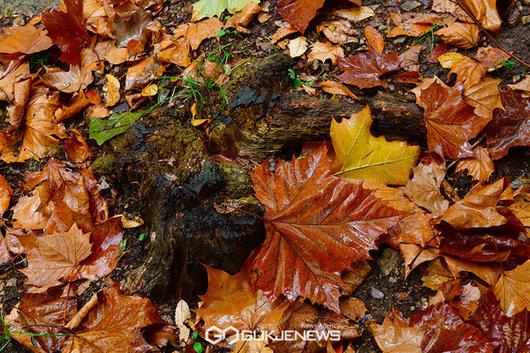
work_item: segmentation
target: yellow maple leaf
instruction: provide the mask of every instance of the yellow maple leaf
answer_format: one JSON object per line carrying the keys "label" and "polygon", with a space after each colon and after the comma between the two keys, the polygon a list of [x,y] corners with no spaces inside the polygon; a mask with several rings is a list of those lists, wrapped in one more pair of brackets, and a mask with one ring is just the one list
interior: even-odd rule
{"label": "yellow maple leaf", "polygon": [[375,137],[369,132],[372,121],[371,109],[367,106],[358,113],[354,113],[350,119],[344,119],[339,123],[333,120],[331,126],[330,133],[335,152],[341,168],[336,174],[351,180],[364,180],[367,186],[380,186],[384,184],[404,185],[408,181],[411,169],[415,165],[420,153],[420,146],[411,146],[401,141],[386,141],[385,136]]}
{"label": "yellow maple leaf", "polygon": [[494,292],[500,303],[500,305],[506,315],[510,317],[524,310],[530,310],[530,260],[529,260],[512,270],[503,272],[494,288]]}

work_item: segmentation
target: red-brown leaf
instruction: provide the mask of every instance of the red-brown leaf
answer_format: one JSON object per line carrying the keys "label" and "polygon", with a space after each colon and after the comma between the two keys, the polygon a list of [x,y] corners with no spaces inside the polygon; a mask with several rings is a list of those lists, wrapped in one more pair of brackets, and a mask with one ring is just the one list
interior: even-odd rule
{"label": "red-brown leaf", "polygon": [[339,69],[345,72],[338,76],[338,77],[343,83],[355,85],[361,88],[368,88],[378,86],[382,86],[385,84],[379,77],[385,74],[399,69],[399,65],[401,61],[397,52],[393,52],[378,54],[375,50],[371,49],[369,51],[345,58],[339,58]]}
{"label": "red-brown leaf", "polygon": [[269,172],[270,165],[267,161],[255,169],[252,175],[254,188],[258,198],[266,208],[265,218],[267,237],[250,266],[254,273],[253,284],[256,289],[262,289],[268,297],[276,298],[283,294],[291,301],[300,296],[338,311],[338,302],[340,278],[337,272],[351,268],[351,262],[370,258],[368,251],[376,247],[375,242],[386,230],[400,219],[400,212],[386,206],[375,195],[372,190],[365,189],[359,184],[352,184],[332,175],[332,165],[328,160],[326,147],[323,145],[301,158],[293,158],[290,162],[278,161],[275,172]]}
{"label": "red-brown leaf", "polygon": [[453,159],[473,156],[468,140],[476,136],[484,127],[489,121],[489,119],[474,114],[474,108],[464,102],[461,92],[462,86],[449,87],[436,77],[433,78],[424,80],[422,84],[413,90],[416,96],[416,101],[424,110],[424,119],[427,131],[427,141],[430,150],[439,154]]}
{"label": "red-brown leaf", "polygon": [[42,20],[48,32],[48,35],[52,40],[54,44],[58,45],[62,52],[60,59],[65,62],[70,64],[77,65],[81,64],[81,52],[90,38],[85,28],[85,22],[83,16],[83,0],[64,0],[67,12],[64,12],[53,9],[42,14]]}
{"label": "red-brown leaf", "polygon": [[311,20],[316,16],[317,12],[323,5],[325,0],[280,0],[277,5],[277,9],[281,16],[300,32],[304,33]]}
{"label": "red-brown leaf", "polygon": [[501,99],[505,110],[496,109],[493,113],[493,119],[486,129],[487,137],[486,141],[492,158],[497,159],[501,158],[506,155],[511,147],[522,146],[530,146],[530,97],[525,97],[522,93],[509,90],[501,93]]}
{"label": "red-brown leaf", "polygon": [[500,342],[486,336],[476,327],[463,321],[456,311],[446,304],[431,306],[424,310],[412,316],[410,320],[410,324],[416,327],[423,328],[427,330],[423,339],[422,346],[422,352],[427,353],[450,352],[483,353],[493,353],[493,350],[498,346]]}

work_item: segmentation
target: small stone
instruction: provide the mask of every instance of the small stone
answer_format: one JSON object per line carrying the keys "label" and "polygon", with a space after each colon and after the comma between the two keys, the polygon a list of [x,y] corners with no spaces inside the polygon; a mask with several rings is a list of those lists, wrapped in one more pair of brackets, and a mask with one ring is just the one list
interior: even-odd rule
{"label": "small stone", "polygon": [[421,5],[422,4],[416,1],[412,1],[408,0],[409,1],[405,1],[400,7],[402,10],[407,11],[411,11],[415,9]]}
{"label": "small stone", "polygon": [[393,250],[389,248],[385,248],[382,252],[380,257],[377,259],[377,263],[383,275],[387,276],[392,273],[396,275],[400,275],[400,270],[402,266],[402,261],[400,256],[398,252]]}
{"label": "small stone", "polygon": [[400,36],[402,37],[398,37],[393,40],[394,43],[397,44],[401,44],[405,42],[407,38],[404,36]]}
{"label": "small stone", "polygon": [[374,287],[371,287],[371,295],[374,299],[378,299],[380,300],[384,298],[384,293],[378,289]]}

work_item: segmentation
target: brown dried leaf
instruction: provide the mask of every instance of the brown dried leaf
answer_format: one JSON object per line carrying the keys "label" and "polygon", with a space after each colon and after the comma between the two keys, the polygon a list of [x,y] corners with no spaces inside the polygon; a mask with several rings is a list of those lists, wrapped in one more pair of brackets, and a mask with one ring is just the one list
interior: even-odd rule
{"label": "brown dried leaf", "polygon": [[277,4],[277,10],[279,14],[301,33],[304,33],[310,22],[316,15],[318,10],[323,6],[325,0],[280,0]]}
{"label": "brown dried leaf", "polygon": [[382,325],[380,325],[373,323],[368,326],[373,335],[377,344],[383,353],[422,353],[421,343],[426,330],[422,328],[414,327],[410,327],[407,321],[404,320],[400,312],[393,307],[387,314]]}
{"label": "brown dried leaf", "polygon": [[384,38],[383,37],[377,29],[371,26],[366,26],[364,30],[364,34],[368,43],[378,54],[382,54],[385,46]]}
{"label": "brown dried leaf", "polygon": [[530,310],[530,260],[528,260],[523,264],[518,266],[512,270],[503,272],[494,288],[494,292],[496,296],[500,301],[500,305],[504,312],[509,318],[525,310]]}
{"label": "brown dried leaf", "polygon": [[456,170],[460,172],[467,170],[468,175],[472,176],[474,180],[480,181],[482,183],[488,181],[491,175],[495,170],[493,162],[490,157],[487,149],[482,147],[477,147],[475,150],[476,157],[462,160],[458,162]]}
{"label": "brown dried leaf", "polygon": [[225,24],[225,28],[236,28],[237,32],[248,34],[251,32],[246,28],[261,11],[261,7],[255,2],[251,1],[239,12],[235,13]]}
{"label": "brown dried leaf", "polygon": [[503,62],[509,59],[510,55],[499,49],[494,47],[489,46],[487,47],[482,47],[477,50],[476,58],[486,67],[488,68],[488,71],[492,71],[501,66]]}
{"label": "brown dried leaf", "polygon": [[342,48],[338,45],[334,45],[328,42],[322,42],[318,41],[311,46],[311,50],[308,56],[308,61],[318,60],[324,62],[329,59],[333,65],[336,65],[338,59],[344,57],[344,52]]}
{"label": "brown dried leaf", "polygon": [[135,65],[128,68],[125,81],[125,90],[128,91],[137,88],[144,87],[153,80],[154,80],[161,76],[165,70],[165,65],[158,62],[151,56],[144,59]]}
{"label": "brown dried leaf", "polygon": [[426,33],[432,29],[434,24],[438,24],[444,21],[445,17],[440,15],[420,13],[409,13],[402,15],[392,11],[389,15],[390,19],[395,26],[388,31],[386,35],[389,38],[397,37],[402,35],[414,37],[420,36]]}
{"label": "brown dried leaf", "polygon": [[320,82],[319,87],[325,92],[334,95],[343,95],[348,96],[353,99],[358,100],[359,98],[355,95],[344,85],[338,82],[334,81],[325,81],[321,83]]}
{"label": "brown dried leaf", "polygon": [[461,94],[462,86],[450,87],[446,85],[438,78],[434,77],[435,78],[425,79],[421,85],[412,90],[416,97],[416,103],[424,109],[424,119],[427,131],[427,141],[430,150],[435,152],[442,156],[447,156],[454,159],[473,156],[468,140],[474,137],[486,126],[490,119],[475,115],[472,107],[465,102]]}
{"label": "brown dried leaf", "polygon": [[493,110],[498,108],[503,110],[503,106],[500,92],[498,86],[502,79],[494,79],[489,77],[476,84],[464,90],[464,101],[475,108],[474,113],[479,116],[489,119],[491,119],[493,115]]}
{"label": "brown dried leaf", "polygon": [[442,220],[450,224],[456,229],[460,230],[474,228],[484,228],[503,225],[508,220],[498,212],[496,208],[497,204],[502,197],[506,189],[511,187],[506,185],[506,179],[501,179],[493,184],[483,186],[479,184],[472,188],[466,196],[462,200],[458,201],[449,208],[443,216]]}
{"label": "brown dried leaf", "polygon": [[445,212],[449,206],[449,201],[444,198],[440,191],[440,187],[445,177],[445,166],[442,164],[438,164],[434,161],[429,164],[421,163],[413,169],[414,175],[403,189],[404,193],[415,203],[419,206],[424,208],[434,214],[439,214]]}
{"label": "brown dried leaf", "polygon": [[43,293],[49,288],[79,279],[78,267],[81,262],[91,254],[91,247],[88,234],[84,234],[75,224],[66,232],[61,232],[49,235],[38,236],[30,235],[27,237],[36,237],[28,242],[28,239],[22,239],[24,246],[28,264],[27,268],[20,270],[26,275],[27,279],[25,283],[29,286],[28,291],[32,293]]}
{"label": "brown dried leaf", "polygon": [[486,141],[490,154],[493,159],[499,159],[506,155],[511,147],[522,146],[530,146],[530,119],[527,118],[530,116],[530,97],[524,97],[522,93],[511,91],[501,92],[501,98],[504,108],[503,110],[498,109],[493,112],[493,120],[485,130],[487,137]]}
{"label": "brown dried leaf", "polygon": [[473,58],[465,57],[460,61],[454,64],[448,74],[448,78],[453,72],[457,77],[456,82],[462,84],[465,90],[479,83],[486,75],[486,67],[481,63]]}
{"label": "brown dried leaf", "polygon": [[85,66],[81,67],[71,65],[69,71],[63,71],[57,68],[46,67],[46,73],[41,76],[44,83],[50,87],[55,88],[65,93],[72,93],[77,92],[82,89],[86,89],[93,80],[92,72],[89,67]]}
{"label": "brown dried leaf", "polygon": [[62,141],[66,154],[69,160],[75,163],[79,164],[84,162],[92,156],[91,150],[83,136],[77,129],[71,129],[69,137]]}
{"label": "brown dried leaf", "polygon": [[530,227],[530,184],[526,184],[514,192],[514,203],[509,206],[511,210],[516,216],[526,227]]}
{"label": "brown dried leaf", "polygon": [[397,222],[401,216],[399,212],[387,207],[369,190],[363,189],[361,185],[348,183],[332,175],[330,163],[327,156],[327,150],[323,144],[318,150],[311,151],[303,159],[294,159],[290,162],[278,161],[273,175],[269,170],[269,162],[265,162],[255,169],[252,175],[254,188],[257,196],[267,209],[265,214],[267,238],[251,264],[254,288],[261,289],[272,298],[277,298],[283,294],[290,301],[303,297],[337,311],[340,279],[336,272],[351,268],[351,262],[370,258],[368,250],[375,247],[375,241],[389,227]]}
{"label": "brown dried leaf", "polygon": [[415,71],[419,72],[420,70],[419,61],[419,57],[424,47],[423,45],[413,45],[399,56],[401,61],[400,67],[407,71]]}
{"label": "brown dried leaf", "polygon": [[521,91],[525,93],[525,97],[529,97],[530,95],[530,75],[526,75],[522,80],[517,83],[506,85],[512,90],[517,91]]}
{"label": "brown dried leaf", "polygon": [[343,83],[355,85],[361,88],[367,88],[379,86],[383,86],[385,84],[379,77],[385,74],[399,69],[400,61],[398,53],[396,52],[383,53],[382,55],[378,54],[375,50],[372,49],[367,52],[344,58],[339,60],[339,69],[345,72],[338,76],[338,77]]}
{"label": "brown dried leaf", "polygon": [[13,191],[6,179],[2,176],[0,176],[0,218],[9,208],[9,206],[13,192]]}
{"label": "brown dried leaf", "polygon": [[443,41],[447,44],[453,45],[465,49],[470,49],[476,46],[480,38],[480,29],[478,25],[458,22],[454,22],[443,28],[435,32],[435,34],[441,36]]}
{"label": "brown dried leaf", "polygon": [[16,55],[24,54],[28,55],[43,51],[49,48],[53,45],[52,41],[43,30],[35,28],[31,23],[24,26],[19,27],[3,28],[3,33],[0,34],[0,54],[18,54]]}
{"label": "brown dried leaf", "polygon": [[500,28],[502,22],[498,13],[497,9],[496,0],[463,0],[464,5],[466,6],[485,29],[493,31],[498,31]]}
{"label": "brown dried leaf", "polygon": [[336,21],[326,22],[317,25],[316,29],[319,34],[323,34],[330,42],[340,45],[353,42],[358,42],[358,39],[355,37],[356,31],[350,21],[340,19]]}

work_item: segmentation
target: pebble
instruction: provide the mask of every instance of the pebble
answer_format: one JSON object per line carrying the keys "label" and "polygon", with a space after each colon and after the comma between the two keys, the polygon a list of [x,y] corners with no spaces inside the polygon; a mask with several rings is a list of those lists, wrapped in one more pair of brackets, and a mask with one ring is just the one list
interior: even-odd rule
{"label": "pebble", "polygon": [[371,295],[374,299],[378,299],[380,300],[384,298],[384,293],[378,289],[374,287],[371,287]]}
{"label": "pebble", "polygon": [[402,10],[407,11],[411,11],[415,9],[421,5],[422,4],[416,1],[412,1],[408,0],[409,1],[405,1],[400,7]]}

